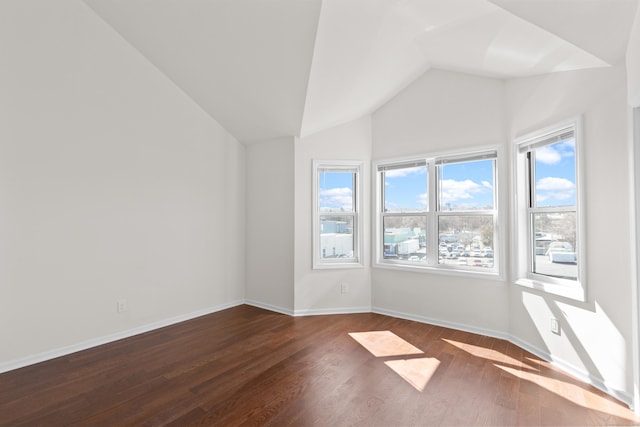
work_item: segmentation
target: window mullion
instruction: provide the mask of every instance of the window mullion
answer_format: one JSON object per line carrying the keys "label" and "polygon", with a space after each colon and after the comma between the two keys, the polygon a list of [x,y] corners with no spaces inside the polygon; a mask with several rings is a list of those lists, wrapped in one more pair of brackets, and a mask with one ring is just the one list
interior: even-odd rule
{"label": "window mullion", "polygon": [[575,206],[571,205],[572,206],[551,207],[531,208],[530,207],[529,212],[534,213],[548,213],[571,212],[576,212],[577,210]]}
{"label": "window mullion", "polygon": [[437,225],[437,214],[438,206],[439,182],[437,170],[438,169],[435,165],[435,162],[431,161],[428,165],[428,178],[427,187],[429,204],[427,211],[427,251],[428,255],[427,259],[429,265],[434,266],[438,265],[438,249],[439,239]]}

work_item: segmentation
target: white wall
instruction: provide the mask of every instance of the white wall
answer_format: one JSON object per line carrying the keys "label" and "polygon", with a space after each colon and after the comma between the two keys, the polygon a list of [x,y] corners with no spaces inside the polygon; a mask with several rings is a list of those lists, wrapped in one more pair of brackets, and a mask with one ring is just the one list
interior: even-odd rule
{"label": "white wall", "polygon": [[[625,69],[621,67],[570,72],[508,81],[507,88],[510,123],[509,135],[513,137],[582,114],[584,119],[584,146],[586,205],[586,223],[587,303],[579,303],[512,286],[510,299],[511,313],[511,334],[541,350],[546,351],[559,361],[584,372],[607,387],[618,396],[627,399],[632,390],[631,245],[629,185],[630,185],[626,86]],[[549,329],[551,316],[559,319],[562,330],[561,336],[552,334]]]}
{"label": "white wall", "polygon": [[[370,272],[370,191],[371,118],[367,117],[297,140],[295,147],[295,310],[299,314],[370,310],[371,305]],[[312,270],[312,172],[312,160],[356,160],[364,163],[361,179],[364,184],[362,207],[362,217],[364,228],[364,245],[362,254],[364,261],[364,267],[355,269],[334,269]],[[342,295],[340,283],[348,283],[348,293]]]}
{"label": "white wall", "polygon": [[629,104],[634,107],[640,107],[640,7],[637,7],[636,13],[627,48],[626,59],[628,81],[627,86]]}
{"label": "white wall", "polygon": [[[380,159],[411,155],[435,153],[490,144],[504,145],[504,83],[497,80],[431,69],[397,96],[373,114],[373,159]],[[465,326],[469,329],[493,331],[504,334],[508,329],[508,290],[506,281],[445,276],[437,274],[407,272],[374,268],[372,272],[372,302],[374,309],[437,322]],[[504,178],[509,171],[499,170],[500,175]]]}
{"label": "white wall", "polygon": [[293,315],[294,305],[294,175],[294,137],[289,137],[260,142],[247,147],[247,201],[246,224],[246,298],[249,303]]}
{"label": "white wall", "polygon": [[[14,1],[0,3],[0,270],[0,367],[8,367],[25,358],[172,318],[236,303],[244,298],[244,148],[80,1]],[[117,314],[116,300],[128,299],[128,312]]]}

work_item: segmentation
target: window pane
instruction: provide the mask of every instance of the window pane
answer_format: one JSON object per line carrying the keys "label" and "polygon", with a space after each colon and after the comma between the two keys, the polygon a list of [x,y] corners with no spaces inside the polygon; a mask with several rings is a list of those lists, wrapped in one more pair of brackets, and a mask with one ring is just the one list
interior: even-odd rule
{"label": "window pane", "polygon": [[385,216],[383,220],[383,255],[384,259],[402,259],[420,263],[426,263],[426,216]]}
{"label": "window pane", "polygon": [[320,215],[320,259],[345,258],[354,258],[354,236],[353,232],[354,224],[354,216]]}
{"label": "window pane", "polygon": [[560,212],[558,213],[532,213],[534,239],[533,273],[576,280],[577,276],[576,233],[576,212]]}
{"label": "window pane", "polygon": [[494,264],[493,240],[494,234],[492,215],[477,215],[471,216],[453,215],[439,216],[438,222],[439,244],[439,264],[455,265],[463,267],[479,267],[492,268]]}
{"label": "window pane", "polygon": [[572,137],[562,141],[540,147],[532,151],[535,161],[533,174],[535,201],[535,207],[546,207],[575,206],[576,200],[575,143],[575,139]]}
{"label": "window pane", "polygon": [[413,166],[404,168],[396,168],[382,172],[382,177],[384,197],[384,212],[407,212],[426,211],[428,203],[427,190],[427,166]]}
{"label": "window pane", "polygon": [[319,197],[319,208],[321,212],[353,212],[354,208],[354,191],[355,173],[348,171],[324,171],[320,170],[318,175]]}
{"label": "window pane", "polygon": [[444,211],[487,210],[492,210],[494,206],[494,169],[495,159],[482,160],[440,165],[438,169],[439,183],[439,210]]}

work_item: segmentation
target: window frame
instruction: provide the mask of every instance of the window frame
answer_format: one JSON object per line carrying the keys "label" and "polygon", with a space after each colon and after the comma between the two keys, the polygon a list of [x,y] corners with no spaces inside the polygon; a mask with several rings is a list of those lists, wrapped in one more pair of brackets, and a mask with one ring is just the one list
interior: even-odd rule
{"label": "window frame", "polygon": [[[372,263],[374,267],[450,275],[503,280],[504,276],[504,265],[502,261],[505,244],[503,234],[500,229],[499,218],[504,215],[502,203],[499,201],[505,197],[501,193],[503,187],[500,182],[503,158],[501,146],[491,145],[472,149],[441,152],[396,158],[375,160],[372,165],[372,179],[375,184],[375,196],[373,200],[374,217],[373,234]],[[450,216],[487,216],[493,216],[493,241],[494,265],[490,268],[439,264],[438,248],[439,244],[439,218]],[[438,206],[440,185],[437,166],[468,161],[480,160],[491,152],[493,160],[493,210],[472,210],[444,211]],[[409,166],[424,162],[427,168],[427,194],[428,204],[425,211],[414,211],[399,213],[384,213],[384,187],[380,169],[390,165],[399,166],[405,164]],[[426,218],[426,261],[423,265],[406,260],[384,259],[384,218],[390,216],[422,216]]]}
{"label": "window frame", "polygon": [[[587,295],[586,279],[585,220],[584,196],[585,192],[583,156],[583,121],[581,115],[573,118],[551,125],[515,138],[512,147],[513,154],[514,194],[513,246],[514,250],[513,269],[513,282],[517,285],[580,301],[586,301]],[[569,130],[573,130],[575,169],[575,206],[545,207],[534,206],[532,199],[535,195],[535,182],[527,154],[536,149],[553,143],[548,140]],[[574,248],[577,259],[577,280],[551,276],[534,272],[533,263],[535,255],[533,237],[534,233],[533,214],[575,212],[576,222],[576,243]]]}
{"label": "window frame", "polygon": [[[362,207],[363,185],[362,180],[363,162],[346,160],[313,160],[312,165],[313,184],[312,220],[313,225],[312,240],[312,269],[330,269],[363,268],[363,214]],[[338,212],[332,213],[320,212],[319,173],[324,170],[346,171],[353,171],[353,210],[349,212]],[[320,221],[322,216],[348,216],[353,218],[353,257],[330,259],[322,258],[321,251]]]}

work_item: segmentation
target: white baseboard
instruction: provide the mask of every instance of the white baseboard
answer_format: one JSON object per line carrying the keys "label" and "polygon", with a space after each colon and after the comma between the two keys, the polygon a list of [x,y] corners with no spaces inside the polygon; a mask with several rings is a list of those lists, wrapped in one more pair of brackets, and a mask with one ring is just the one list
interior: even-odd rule
{"label": "white baseboard", "polygon": [[448,328],[492,337],[506,340],[544,360],[582,381],[593,386],[633,408],[633,395],[627,392],[607,385],[606,381],[601,378],[593,376],[583,369],[556,357],[524,341],[517,337],[498,331],[480,328],[473,326],[451,322],[415,315],[398,312],[377,307],[373,307],[371,312],[390,316]]}
{"label": "white baseboard", "polygon": [[372,312],[371,307],[347,307],[341,308],[319,309],[310,309],[294,310],[294,316],[303,316],[322,315],[345,314],[368,313]]}
{"label": "white baseboard", "polygon": [[510,340],[510,336],[504,332],[486,329],[458,323],[445,321],[428,317],[404,313],[377,307],[373,307],[371,312],[375,313],[419,322],[443,327],[492,337],[506,340]]}
{"label": "white baseboard", "polygon": [[253,300],[245,300],[244,303],[245,304],[260,308],[271,311],[292,316],[294,316],[294,310],[287,308],[272,305]]}
{"label": "white baseboard", "polygon": [[0,373],[6,372],[74,353],[80,351],[130,337],[164,327],[213,313],[243,304],[242,299],[217,306],[196,311],[151,323],[127,330],[91,339],[74,344],[50,350],[40,353],[11,361],[0,363]]}

